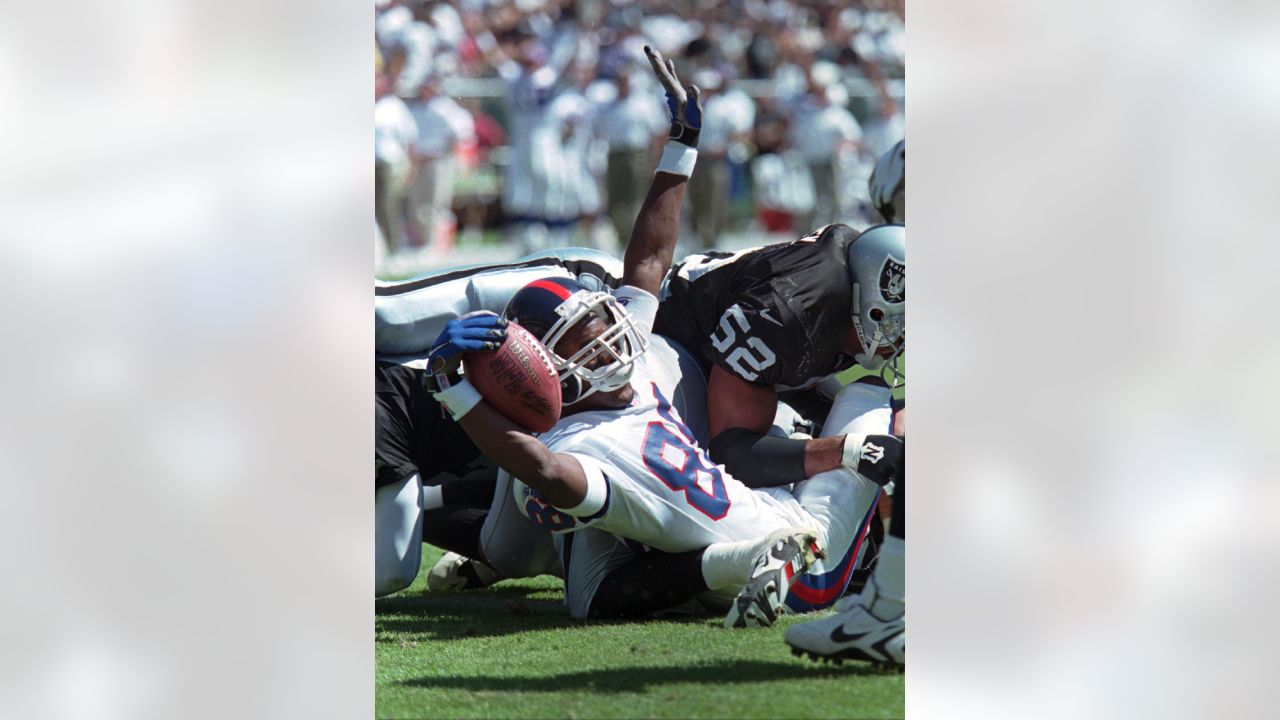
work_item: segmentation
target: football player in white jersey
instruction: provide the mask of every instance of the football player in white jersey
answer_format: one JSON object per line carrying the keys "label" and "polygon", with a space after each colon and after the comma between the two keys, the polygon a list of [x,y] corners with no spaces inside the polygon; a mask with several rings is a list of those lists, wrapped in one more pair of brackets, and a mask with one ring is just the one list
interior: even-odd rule
{"label": "football player in white jersey", "polygon": [[[429,361],[438,387],[436,396],[486,455],[539,493],[551,508],[595,527],[669,553],[700,551],[701,579],[705,590],[723,590],[749,578],[725,620],[729,626],[769,625],[780,611],[793,578],[806,571],[821,547],[851,547],[878,492],[877,484],[858,474],[822,475],[797,483],[793,491],[773,487],[755,492],[709,461],[657,382],[663,370],[646,354],[661,281],[671,261],[686,182],[696,158],[696,140],[701,121],[697,88],[680,88],[670,64],[646,50],[665,87],[673,117],[672,135],[626,249],[622,289],[614,296],[577,287],[570,281],[534,281],[513,296],[505,314],[538,335],[556,358],[566,405],[559,424],[540,438],[533,437],[485,403],[476,389],[455,373],[463,353],[494,348],[505,335],[506,320],[492,315],[489,323],[453,321],[443,330]],[[901,460],[879,447],[878,482],[892,482]]]}

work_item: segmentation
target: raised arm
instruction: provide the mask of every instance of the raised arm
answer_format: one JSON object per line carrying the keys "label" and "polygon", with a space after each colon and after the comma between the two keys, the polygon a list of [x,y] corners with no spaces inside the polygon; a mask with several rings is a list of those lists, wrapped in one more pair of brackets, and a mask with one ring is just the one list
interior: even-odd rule
{"label": "raised arm", "polygon": [[696,148],[702,121],[699,102],[700,92],[696,86],[681,87],[672,61],[663,59],[659,52],[646,45],[645,53],[666,94],[668,106],[672,114],[671,131],[652,183],[637,217],[624,257],[624,283],[657,295],[663,278],[672,263],[679,227],[679,217],[687,182],[696,161]]}

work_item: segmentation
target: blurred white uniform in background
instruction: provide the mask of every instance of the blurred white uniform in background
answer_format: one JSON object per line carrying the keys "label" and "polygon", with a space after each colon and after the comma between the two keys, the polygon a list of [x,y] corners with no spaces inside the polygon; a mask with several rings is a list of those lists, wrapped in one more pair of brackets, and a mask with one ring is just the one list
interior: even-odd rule
{"label": "blurred white uniform in background", "polygon": [[659,94],[651,92],[638,80],[643,74],[628,66],[615,80],[615,96],[600,109],[596,118],[596,131],[607,146],[606,175],[606,193],[608,212],[618,241],[625,244],[639,211],[653,167],[653,152],[656,137],[665,137],[669,126],[668,111]]}
{"label": "blurred white uniform in background", "polygon": [[417,139],[417,128],[413,118],[403,101],[393,95],[389,94],[377,100],[374,111],[375,147],[375,216],[389,249],[393,253],[407,246],[408,242],[405,219],[407,184],[411,170],[410,148]]}
{"label": "blurred white uniform in background", "polygon": [[417,127],[417,137],[413,147],[417,167],[410,193],[411,219],[416,225],[416,231],[429,249],[447,251],[452,243],[441,244],[452,231],[446,231],[446,237],[439,234],[442,228],[456,228],[456,221],[451,210],[456,164],[454,156],[455,147],[460,143],[475,142],[475,125],[471,114],[447,95],[437,94],[426,100],[419,100],[409,106]]}
{"label": "blurred white uniform in background", "polygon": [[436,46],[436,33],[428,23],[415,20],[405,25],[397,34],[396,43],[405,53],[404,64],[395,86],[396,94],[402,97],[412,97],[431,72]]}
{"label": "blurred white uniform in background", "polygon": [[585,165],[591,130],[591,121],[594,109],[586,98],[574,87],[559,94],[549,105],[545,115],[542,139],[547,149],[545,164],[547,175],[547,189],[542,214],[550,223],[549,239],[553,247],[571,243],[570,227],[582,213],[598,211],[600,200],[598,191],[592,185]]}
{"label": "blurred white uniform in background", "polygon": [[507,82],[506,103],[509,154],[504,172],[501,197],[503,209],[509,220],[508,231],[514,235],[511,239],[526,253],[546,246],[546,202],[548,179],[547,165],[559,151],[559,139],[547,131],[547,111],[558,77],[554,69],[546,65],[531,70],[509,61],[498,69]]}
{"label": "blurred white uniform in background", "polygon": [[[693,219],[693,228],[701,243],[702,249],[713,248],[727,227],[730,192],[730,171],[727,161],[728,154],[739,144],[738,138],[753,129],[756,113],[755,102],[740,89],[729,88],[707,93],[703,108],[703,125],[700,136],[698,164],[689,182],[688,197]],[[703,72],[694,77],[694,84],[703,89],[719,87],[722,81],[718,74]]]}
{"label": "blurred white uniform in background", "polygon": [[847,96],[839,85],[831,84],[810,95],[796,107],[789,129],[791,145],[799,151],[810,168],[815,195],[815,203],[811,214],[799,222],[800,228],[816,228],[835,222],[851,223],[857,208],[854,194],[847,191],[858,176],[862,182],[856,187],[865,187],[867,173],[858,173],[856,167],[859,162],[859,148],[863,135],[861,127],[852,114],[844,106]]}

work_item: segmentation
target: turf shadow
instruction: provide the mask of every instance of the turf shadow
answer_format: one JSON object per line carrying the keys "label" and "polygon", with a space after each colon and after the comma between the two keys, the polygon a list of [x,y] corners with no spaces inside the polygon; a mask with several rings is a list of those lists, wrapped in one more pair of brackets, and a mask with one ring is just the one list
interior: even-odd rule
{"label": "turf shadow", "polygon": [[[721,616],[709,614],[676,614],[653,618],[577,620],[570,617],[562,600],[531,596],[547,593],[543,590],[518,587],[493,588],[485,592],[425,592],[390,596],[376,601],[375,608],[377,629],[384,634],[409,633],[433,640],[504,636],[525,631],[590,626],[627,625],[654,622],[700,625],[710,623],[719,626]],[[403,638],[380,637],[378,642],[397,642]]]}
{"label": "turf shadow", "polygon": [[900,672],[854,661],[841,667],[803,662],[772,662],[753,660],[722,660],[709,663],[655,667],[632,667],[584,671],[545,676],[428,677],[423,677],[402,681],[396,684],[407,686],[489,692],[493,693],[556,692],[571,690],[589,690],[593,692],[641,692],[671,684],[705,684],[752,683],[767,681],[870,675],[892,675]]}
{"label": "turf shadow", "polygon": [[696,625],[713,624],[719,626],[719,616],[652,618],[584,621],[572,618],[560,602],[534,600],[495,602],[491,599],[475,601],[462,606],[428,602],[400,605],[394,610],[381,611],[376,620],[377,629],[388,636],[378,638],[378,642],[399,642],[398,634],[413,634],[429,640],[446,640],[485,637],[509,636],[517,633],[553,629],[642,624],[648,622],[659,622]]}
{"label": "turf shadow", "polygon": [[[570,618],[561,601],[532,596],[546,591],[515,587],[490,590],[484,593],[422,593],[385,598],[376,602],[376,625],[381,633],[421,635],[424,639],[439,640],[507,635],[524,631],[577,626],[582,624]],[[379,642],[397,640],[379,637]]]}

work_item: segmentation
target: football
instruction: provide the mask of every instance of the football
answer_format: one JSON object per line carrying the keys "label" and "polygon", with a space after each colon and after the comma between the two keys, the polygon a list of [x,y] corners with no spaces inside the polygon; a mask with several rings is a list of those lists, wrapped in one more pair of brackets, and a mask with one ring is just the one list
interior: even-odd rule
{"label": "football", "polygon": [[464,374],[487,402],[506,417],[530,432],[544,432],[551,429],[558,421],[561,413],[561,393],[559,377],[549,353],[536,337],[513,321],[508,326],[508,337],[497,350],[465,354],[463,361]]}

